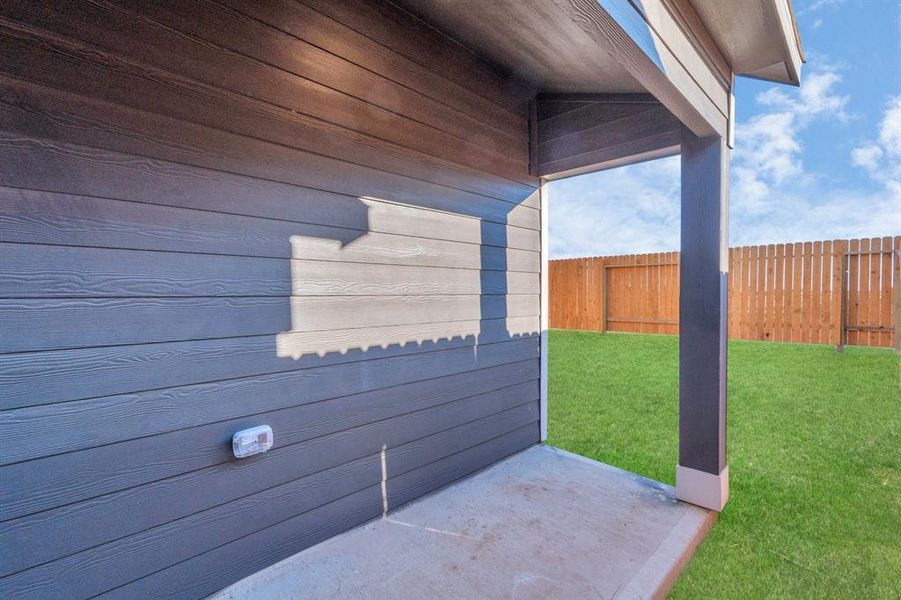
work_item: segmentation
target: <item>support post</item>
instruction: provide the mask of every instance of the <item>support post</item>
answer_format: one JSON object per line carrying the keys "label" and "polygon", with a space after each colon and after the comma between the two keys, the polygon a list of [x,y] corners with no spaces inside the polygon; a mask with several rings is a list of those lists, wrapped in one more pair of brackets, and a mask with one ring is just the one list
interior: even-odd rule
{"label": "support post", "polygon": [[549,218],[548,185],[546,179],[541,179],[539,188],[540,224],[540,259],[541,263],[540,290],[540,442],[546,441],[548,436],[548,344],[549,308]]}
{"label": "support post", "polygon": [[676,494],[679,499],[717,511],[722,509],[728,498],[728,467],[726,461],[726,402],[728,291],[728,172],[729,150],[725,140],[718,136],[699,138],[683,126],[681,134],[681,224],[679,379],[679,461],[676,474]]}

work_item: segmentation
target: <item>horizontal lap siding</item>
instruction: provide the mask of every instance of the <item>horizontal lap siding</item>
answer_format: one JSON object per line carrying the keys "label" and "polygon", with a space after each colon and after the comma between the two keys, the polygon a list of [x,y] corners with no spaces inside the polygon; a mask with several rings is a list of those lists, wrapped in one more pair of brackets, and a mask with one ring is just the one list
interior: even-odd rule
{"label": "horizontal lap siding", "polygon": [[[181,424],[174,419],[160,424],[155,435],[133,439],[128,432],[107,435],[108,444],[88,448],[82,438],[63,439],[52,448],[42,448],[36,443],[17,455],[35,457],[35,461],[17,463],[6,468],[5,481],[9,483],[2,508],[2,517],[8,519],[103,494],[231,461],[230,449],[221,443],[236,428],[254,418],[259,409],[252,407],[233,411],[226,420],[199,425],[197,430],[180,428]],[[452,402],[461,410],[465,403],[454,402],[468,396],[488,410],[493,406],[483,404],[483,395],[502,388],[512,395],[525,391],[536,384],[528,379],[534,359],[386,387],[323,401],[280,402],[270,406],[280,447],[309,440],[397,415],[400,410],[422,410],[441,403]],[[129,410],[102,405],[93,408],[121,424],[126,421]],[[179,448],[183,453],[178,459],[163,462],[169,448]],[[82,469],[93,469],[96,475],[88,482],[81,475]],[[47,419],[44,425],[36,425],[35,430],[46,430],[56,425]],[[350,407],[360,408],[365,401],[365,410],[348,411]],[[316,440],[317,448],[329,442]]]}
{"label": "horizontal lap siding", "polygon": [[[537,295],[485,295],[480,296],[358,296],[280,297],[101,298],[0,300],[0,326],[7,335],[1,347],[6,351],[14,352],[70,348],[82,346],[103,346],[245,336],[293,330],[312,331],[376,327],[390,325],[520,317],[538,314]],[[89,341],[85,339],[85,323],[104,324],[92,329]]]}
{"label": "horizontal lap siding", "polygon": [[[329,509],[330,505],[304,513],[256,532],[244,538],[230,542],[164,570],[107,593],[102,598],[160,597],[173,589],[177,589],[187,596],[202,596],[217,588],[221,579],[232,580],[249,575],[262,568],[308,546],[381,514],[382,507],[376,486],[361,490],[362,500],[349,503],[342,498],[347,507],[342,510]],[[538,423],[535,422],[394,478],[388,484],[389,489],[399,503],[407,502],[495,462],[498,457],[514,453],[533,443],[538,435]],[[247,547],[260,548],[259,553],[248,557]]]}
{"label": "horizontal lap siding", "polygon": [[[527,94],[524,88],[417,20],[387,4],[229,0],[217,2],[11,2],[2,8],[0,70],[0,315],[0,436],[0,548],[4,549],[0,593],[3,598],[201,597],[293,553],[382,513],[382,447],[386,448],[388,507],[396,507],[538,441],[539,217],[535,180],[528,176]],[[264,456],[236,462],[228,445],[234,431],[263,423],[273,426],[276,447]]]}

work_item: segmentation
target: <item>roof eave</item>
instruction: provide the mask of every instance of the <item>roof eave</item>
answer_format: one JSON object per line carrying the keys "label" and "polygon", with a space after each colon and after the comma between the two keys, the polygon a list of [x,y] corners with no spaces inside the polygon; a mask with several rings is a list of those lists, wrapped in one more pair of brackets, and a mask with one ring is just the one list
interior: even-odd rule
{"label": "roof eave", "polygon": [[766,0],[763,4],[766,9],[772,11],[772,15],[779,24],[779,32],[772,32],[779,37],[779,42],[783,49],[783,60],[759,69],[747,72],[737,72],[736,75],[797,86],[800,85],[801,68],[804,61],[804,57],[793,9],[790,0]]}

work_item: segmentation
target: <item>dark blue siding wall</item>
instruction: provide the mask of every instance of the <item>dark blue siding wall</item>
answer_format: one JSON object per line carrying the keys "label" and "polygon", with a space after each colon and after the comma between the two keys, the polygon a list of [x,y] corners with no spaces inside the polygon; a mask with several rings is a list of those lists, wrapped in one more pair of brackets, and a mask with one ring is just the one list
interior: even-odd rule
{"label": "dark blue siding wall", "polygon": [[[199,597],[381,513],[384,448],[389,508],[398,506],[538,441],[539,216],[535,180],[528,176],[528,91],[440,34],[389,4],[365,1],[290,0],[34,2],[13,0],[0,7],[0,477],[0,598]],[[236,462],[228,445],[235,430],[264,423],[274,427],[276,447],[265,455]]]}

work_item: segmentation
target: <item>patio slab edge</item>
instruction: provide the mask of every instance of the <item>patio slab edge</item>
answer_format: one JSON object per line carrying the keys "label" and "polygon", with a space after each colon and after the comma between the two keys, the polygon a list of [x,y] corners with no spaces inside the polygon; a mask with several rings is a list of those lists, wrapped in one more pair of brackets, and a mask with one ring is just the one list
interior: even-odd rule
{"label": "patio slab edge", "polygon": [[[615,596],[616,600],[659,600],[665,598],[717,520],[718,512],[691,505],[692,510],[686,514],[673,529],[650,558],[642,566],[636,574]],[[587,463],[599,468],[619,473],[657,487],[675,495],[675,487],[642,476],[635,473],[542,443],[543,448],[566,457]]]}

